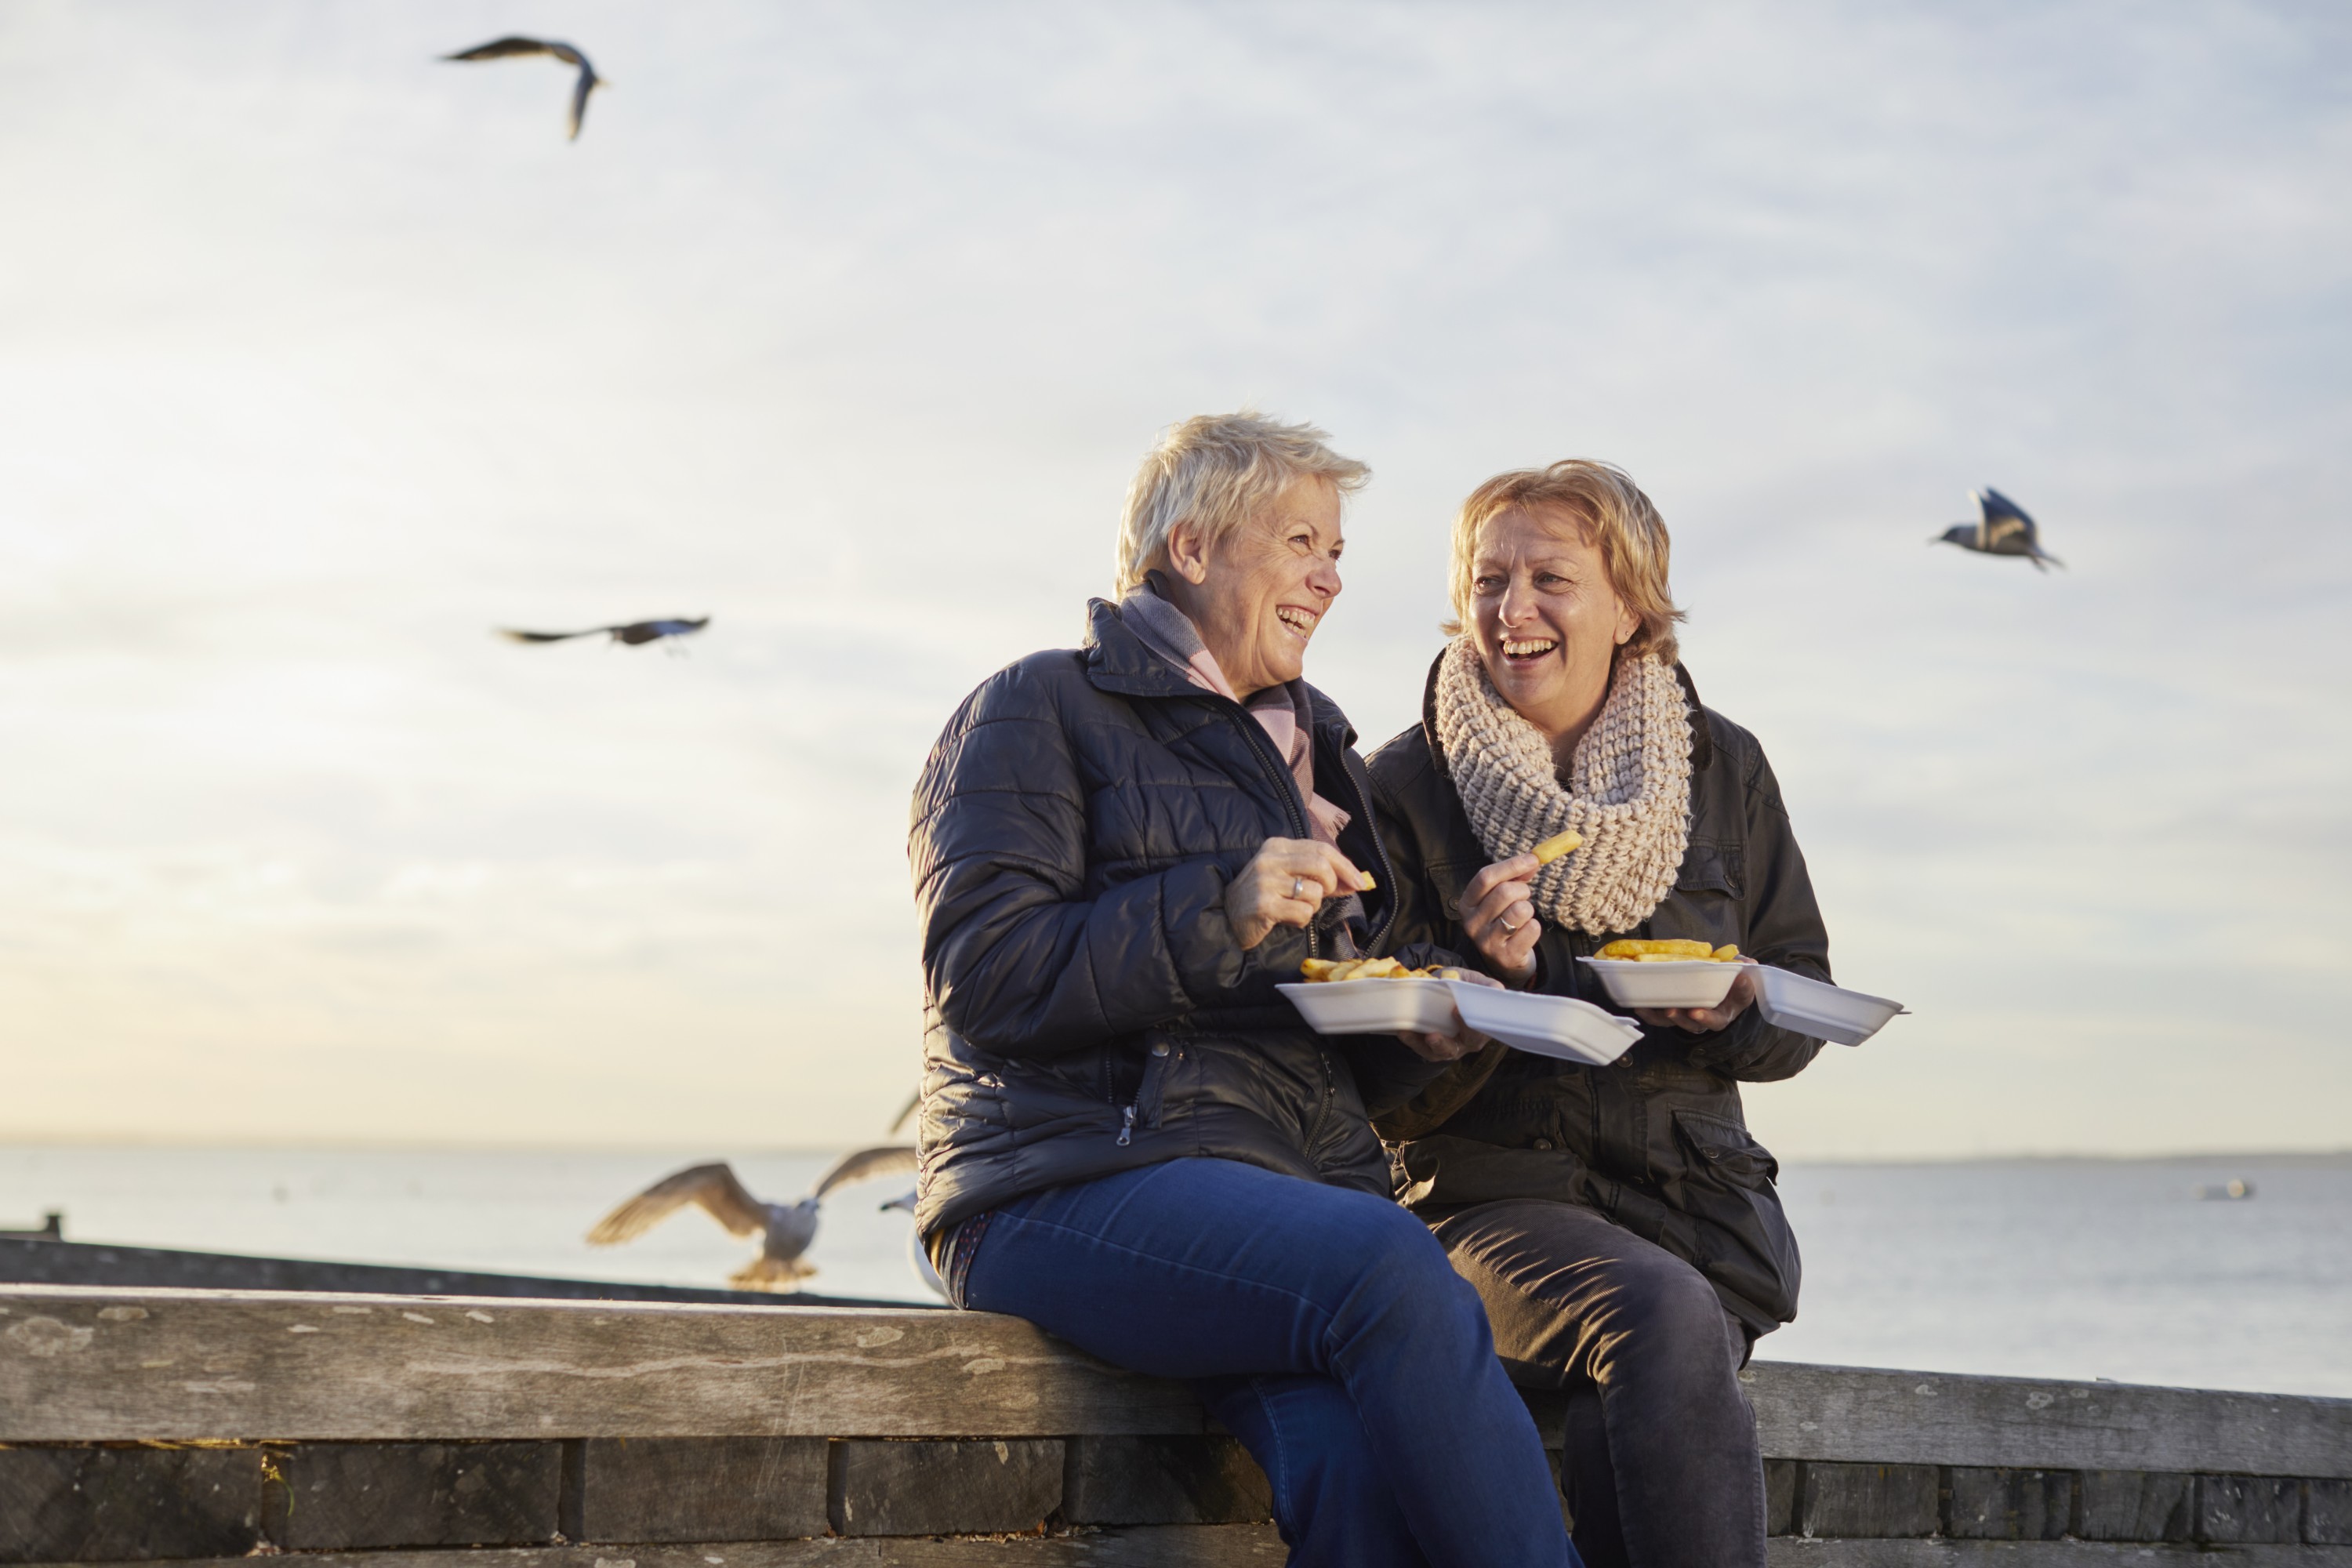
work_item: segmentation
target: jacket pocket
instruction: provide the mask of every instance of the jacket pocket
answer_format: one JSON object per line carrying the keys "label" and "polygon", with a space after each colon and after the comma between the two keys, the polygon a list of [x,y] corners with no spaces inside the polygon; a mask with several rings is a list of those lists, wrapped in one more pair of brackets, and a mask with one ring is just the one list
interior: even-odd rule
{"label": "jacket pocket", "polygon": [[1696,841],[1689,844],[1671,893],[1647,921],[1644,929],[1654,936],[1703,939],[1713,944],[1745,943],[1745,925],[1738,864],[1727,847]]}
{"label": "jacket pocket", "polygon": [[1696,1224],[1698,1258],[1694,1260],[1714,1282],[1749,1301],[1779,1321],[1793,1320],[1801,1274],[1800,1252],[1774,1185],[1779,1171],[1777,1160],[1737,1121],[1693,1110],[1678,1110],[1672,1113],[1677,1139],[1692,1159],[1681,1180],[1681,1207]]}
{"label": "jacket pocket", "polygon": [[1182,1047],[1165,1036],[1156,1035],[1148,1037],[1144,1049],[1144,1069],[1132,1100],[1124,1108],[1118,1142],[1123,1146],[1131,1143],[1133,1132],[1139,1127],[1155,1128],[1160,1124],[1170,1076],[1183,1053]]}

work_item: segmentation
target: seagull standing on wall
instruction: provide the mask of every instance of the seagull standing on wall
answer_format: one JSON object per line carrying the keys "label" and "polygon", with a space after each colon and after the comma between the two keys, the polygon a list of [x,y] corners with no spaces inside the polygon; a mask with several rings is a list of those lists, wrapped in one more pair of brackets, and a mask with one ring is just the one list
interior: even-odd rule
{"label": "seagull standing on wall", "polygon": [[844,1156],[820,1177],[808,1194],[792,1205],[764,1203],[749,1193],[726,1163],[714,1163],[689,1167],[663,1179],[612,1211],[586,1237],[591,1245],[608,1246],[634,1239],[688,1203],[700,1206],[735,1236],[762,1236],[761,1255],[729,1279],[739,1289],[790,1292],[817,1270],[802,1259],[816,1235],[822,1200],[833,1190],[856,1183],[913,1172],[918,1163],[914,1146],[884,1146],[859,1150]]}
{"label": "seagull standing on wall", "polygon": [[585,56],[576,47],[565,42],[509,36],[443,58],[444,61],[470,62],[542,54],[579,68],[569,112],[569,136],[577,141],[589,96],[598,86],[610,85],[598,76]]}
{"label": "seagull standing on wall", "polygon": [[1957,523],[1927,542],[1948,542],[1971,551],[2000,555],[2021,556],[2032,560],[2037,570],[2046,572],[2047,564],[2064,565],[2062,561],[2040,549],[2037,526],[2030,515],[1997,490],[1988,488],[1971,493],[1979,505],[1981,519],[1976,523]]}

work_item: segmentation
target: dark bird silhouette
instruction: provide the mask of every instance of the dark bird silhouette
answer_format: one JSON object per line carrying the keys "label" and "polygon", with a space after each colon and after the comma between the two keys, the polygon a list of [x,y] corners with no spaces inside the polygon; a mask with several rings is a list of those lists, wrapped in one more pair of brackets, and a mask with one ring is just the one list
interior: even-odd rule
{"label": "dark bird silhouette", "polygon": [[2063,563],[2039,547],[2037,525],[2029,514],[1998,491],[1989,488],[1972,493],[1979,507],[1980,520],[1975,523],[1957,523],[1927,542],[1947,542],[1979,552],[2030,558],[2038,571],[2047,572],[2047,563],[2063,566]]}
{"label": "dark bird silhouette", "polygon": [[737,1289],[792,1291],[817,1270],[801,1259],[816,1235],[821,1202],[832,1191],[848,1184],[915,1171],[918,1152],[913,1146],[880,1146],[846,1153],[821,1176],[806,1196],[791,1205],[765,1203],[751,1195],[724,1162],[701,1164],[677,1172],[615,1208],[586,1235],[591,1245],[613,1245],[635,1238],[688,1204],[698,1205],[737,1237],[761,1236],[761,1255],[730,1278]]}
{"label": "dark bird silhouette", "polygon": [[608,83],[599,77],[585,56],[576,47],[565,42],[511,36],[440,58],[446,62],[472,62],[542,54],[579,68],[569,112],[570,139],[577,140],[591,91]]}
{"label": "dark bird silhouette", "polygon": [[499,627],[499,634],[514,641],[535,644],[547,643],[606,634],[615,643],[635,646],[670,637],[681,637],[699,631],[709,624],[710,616],[696,618],[668,618],[561,632],[544,632]]}

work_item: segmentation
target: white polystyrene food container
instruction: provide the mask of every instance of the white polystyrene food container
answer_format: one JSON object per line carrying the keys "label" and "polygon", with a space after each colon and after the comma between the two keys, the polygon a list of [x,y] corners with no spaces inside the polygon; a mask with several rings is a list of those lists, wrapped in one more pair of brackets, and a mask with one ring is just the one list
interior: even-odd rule
{"label": "white polystyrene food container", "polygon": [[1599,973],[1610,997],[1621,1006],[1643,1008],[1712,1007],[1721,1003],[1743,965],[1737,963],[1701,959],[1653,962],[1582,957],[1579,960]]}
{"label": "white polystyrene food container", "polygon": [[1447,981],[1419,977],[1282,984],[1276,988],[1289,998],[1312,1028],[1326,1034],[1423,1032],[1451,1035],[1456,1027],[1456,1011]]}
{"label": "white polystyrene food container", "polygon": [[1579,999],[1448,982],[1464,1024],[1518,1049],[1552,1058],[1604,1066],[1615,1061],[1643,1034],[1640,1025]]}
{"label": "white polystyrene food container", "polygon": [[1578,999],[1512,992],[1490,986],[1426,978],[1285,984],[1277,987],[1318,1032],[1331,1034],[1423,1032],[1452,1035],[1462,1023],[1515,1047],[1554,1058],[1604,1065],[1616,1059],[1640,1035],[1640,1026]]}
{"label": "white polystyrene food container", "polygon": [[1814,1037],[1849,1046],[1861,1045],[1894,1016],[1906,1011],[1898,1002],[1840,987],[1773,966],[1756,966],[1759,992],[1758,1009],[1769,1023]]}

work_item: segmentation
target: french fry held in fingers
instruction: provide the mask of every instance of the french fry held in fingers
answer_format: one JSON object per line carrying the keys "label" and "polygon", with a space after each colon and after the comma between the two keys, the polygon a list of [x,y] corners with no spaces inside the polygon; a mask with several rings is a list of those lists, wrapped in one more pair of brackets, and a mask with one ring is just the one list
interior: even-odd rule
{"label": "french fry held in fingers", "polygon": [[1573,830],[1567,830],[1540,841],[1532,847],[1532,852],[1540,865],[1547,865],[1579,848],[1583,842],[1580,834]]}

